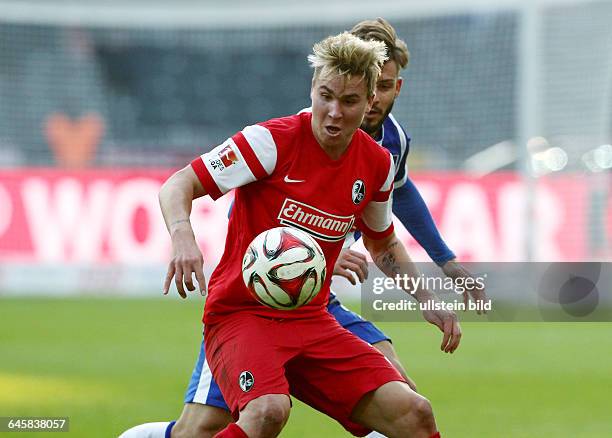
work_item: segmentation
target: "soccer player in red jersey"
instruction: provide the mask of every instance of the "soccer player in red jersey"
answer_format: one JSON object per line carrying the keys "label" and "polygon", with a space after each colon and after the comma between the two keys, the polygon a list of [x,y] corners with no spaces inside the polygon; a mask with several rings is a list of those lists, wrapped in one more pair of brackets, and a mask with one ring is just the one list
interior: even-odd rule
{"label": "soccer player in red jersey", "polygon": [[[417,275],[407,269],[409,258],[402,244],[395,238],[390,213],[390,199],[394,170],[390,155],[362,131],[357,130],[372,102],[376,80],[385,59],[384,43],[363,40],[345,33],[317,43],[309,59],[315,70],[311,90],[312,112],[273,120],[246,128],[168,179],[160,192],[160,203],[172,240],[174,253],[165,283],[166,292],[173,278],[181,295],[185,296],[184,286],[194,291],[193,274],[202,290],[206,288],[202,270],[203,258],[197,246],[189,220],[192,200],[206,194],[216,199],[235,187],[235,205],[229,222],[225,253],[210,279],[209,295],[204,314],[207,356],[214,374],[237,422],[220,432],[219,437],[265,437],[278,435],[289,416],[291,394],[334,418],[356,436],[374,429],[390,437],[406,436],[423,437],[438,436],[429,401],[410,389],[401,376],[379,352],[341,327],[325,310],[329,292],[329,278],[318,296],[309,304],[293,311],[272,310],[260,305],[250,295],[241,280],[241,262],[244,251],[252,239],[262,231],[280,225],[293,226],[310,233],[321,245],[331,272],[346,235],[355,223],[363,231],[365,246],[384,273]],[[444,350],[453,352],[459,344],[461,332],[454,313],[442,310],[425,312],[425,317],[444,332]],[[423,289],[411,292],[418,301],[436,299],[433,294]]]}

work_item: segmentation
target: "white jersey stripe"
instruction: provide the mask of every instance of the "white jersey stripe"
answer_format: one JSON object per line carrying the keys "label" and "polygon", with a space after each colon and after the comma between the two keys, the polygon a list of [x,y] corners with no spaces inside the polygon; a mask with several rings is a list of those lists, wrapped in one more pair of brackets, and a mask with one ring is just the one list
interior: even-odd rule
{"label": "white jersey stripe", "polygon": [[277,147],[270,131],[265,127],[258,125],[252,125],[243,129],[242,133],[252,149],[260,163],[268,175],[271,175],[276,165],[277,159]]}
{"label": "white jersey stripe", "polygon": [[[399,123],[391,113],[388,116],[393,123],[397,131],[400,142],[400,153],[398,161],[398,164],[401,164],[402,158],[405,156],[408,142],[407,137],[404,131]],[[397,175],[403,170],[404,174],[400,181],[395,181],[394,187],[397,188],[402,187],[406,182],[408,178],[408,170],[406,164],[405,169],[395,168],[395,175]]]}
{"label": "white jersey stripe", "polygon": [[408,174],[407,169],[404,173],[404,175],[400,181],[396,181],[394,184],[394,189],[400,188],[400,187],[404,186],[408,179]]}
{"label": "white jersey stripe", "polygon": [[390,113],[388,116],[395,126],[400,140],[400,158],[404,156],[406,152],[407,144],[407,139],[405,134],[401,126],[397,121],[394,116]]}
{"label": "white jersey stripe", "polygon": [[395,175],[395,170],[393,160],[389,152],[387,151],[389,155],[390,163],[388,174],[386,179],[379,191],[382,192],[386,192],[390,190],[392,188]]}
{"label": "white jersey stripe", "polygon": [[202,404],[206,404],[210,390],[212,378],[212,373],[209,366],[207,359],[205,359],[203,364],[197,389],[193,399],[193,402]]}

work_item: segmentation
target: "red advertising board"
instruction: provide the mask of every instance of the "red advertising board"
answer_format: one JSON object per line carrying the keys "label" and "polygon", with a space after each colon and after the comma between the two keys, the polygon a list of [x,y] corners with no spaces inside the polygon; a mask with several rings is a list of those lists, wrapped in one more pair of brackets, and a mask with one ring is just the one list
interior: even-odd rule
{"label": "red advertising board", "polygon": [[[0,263],[14,262],[25,263],[161,264],[169,258],[169,240],[159,208],[157,196],[160,185],[172,171],[168,169],[141,169],[64,171],[53,169],[0,170]],[[585,259],[610,256],[606,243],[612,235],[612,204],[609,192],[602,197],[587,175],[565,175],[540,179],[528,186],[514,173],[500,173],[477,179],[466,174],[437,172],[410,175],[426,201],[445,240],[461,259],[467,261],[525,261],[527,240],[531,241],[535,259],[548,261]],[[192,215],[192,221],[207,263],[213,263],[219,258],[224,247],[227,213],[231,198],[230,194],[215,202],[207,198],[196,201]],[[399,225],[398,232],[415,260],[427,260],[426,255]],[[532,214],[527,213],[531,204]]]}

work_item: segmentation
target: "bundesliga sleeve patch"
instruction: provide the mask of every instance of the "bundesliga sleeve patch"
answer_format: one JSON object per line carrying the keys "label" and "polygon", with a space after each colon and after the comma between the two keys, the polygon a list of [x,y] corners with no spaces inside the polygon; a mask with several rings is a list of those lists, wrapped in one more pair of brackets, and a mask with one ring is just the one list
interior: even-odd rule
{"label": "bundesliga sleeve patch", "polygon": [[222,144],[200,157],[204,168],[200,165],[193,166],[204,186],[210,193],[218,193],[219,196],[226,193],[232,189],[248,184],[256,180],[240,151],[232,139],[228,139]]}
{"label": "bundesliga sleeve patch", "polygon": [[264,178],[271,174],[276,164],[277,156],[276,145],[270,131],[264,127],[256,125],[247,127],[212,150],[202,155],[191,163],[199,179],[209,194],[216,199],[231,190]]}
{"label": "bundesliga sleeve patch", "polygon": [[214,171],[222,172],[222,171],[238,162],[238,156],[235,150],[233,149],[231,144],[224,145],[224,146],[216,155],[209,158],[209,163],[211,167]]}

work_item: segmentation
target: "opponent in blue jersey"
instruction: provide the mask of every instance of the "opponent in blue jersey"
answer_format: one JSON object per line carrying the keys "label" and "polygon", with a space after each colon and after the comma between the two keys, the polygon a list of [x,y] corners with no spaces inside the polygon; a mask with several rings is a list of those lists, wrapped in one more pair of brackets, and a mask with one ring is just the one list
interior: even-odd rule
{"label": "opponent in blue jersey", "polygon": [[[395,162],[396,171],[394,186],[393,212],[411,234],[448,276],[454,279],[471,275],[455,260],[455,256],[442,239],[422,197],[408,176],[406,162],[410,146],[410,138],[391,113],[394,102],[400,92],[402,81],[399,72],[408,65],[409,54],[405,43],[397,37],[394,28],[383,19],[360,22],[350,32],[364,39],[375,39],[386,43],[389,59],[385,64],[378,82],[372,110],[367,114],[361,127],[391,153]],[[214,380],[205,357],[203,342],[186,394],[183,413],[177,422],[150,423],[138,426],[125,432],[120,438],[205,437],[211,437],[233,420],[218,386]],[[416,391],[416,386],[408,377],[388,337],[372,323],[362,318],[342,305],[332,292],[327,309],[341,325],[382,352],[406,378],[410,386]],[[349,248],[350,244],[361,237],[357,231],[353,236],[347,237],[347,241],[332,273],[346,278],[355,285],[354,272],[362,282],[367,276],[367,261],[364,255]],[[482,299],[485,291],[475,291],[474,299]]]}

